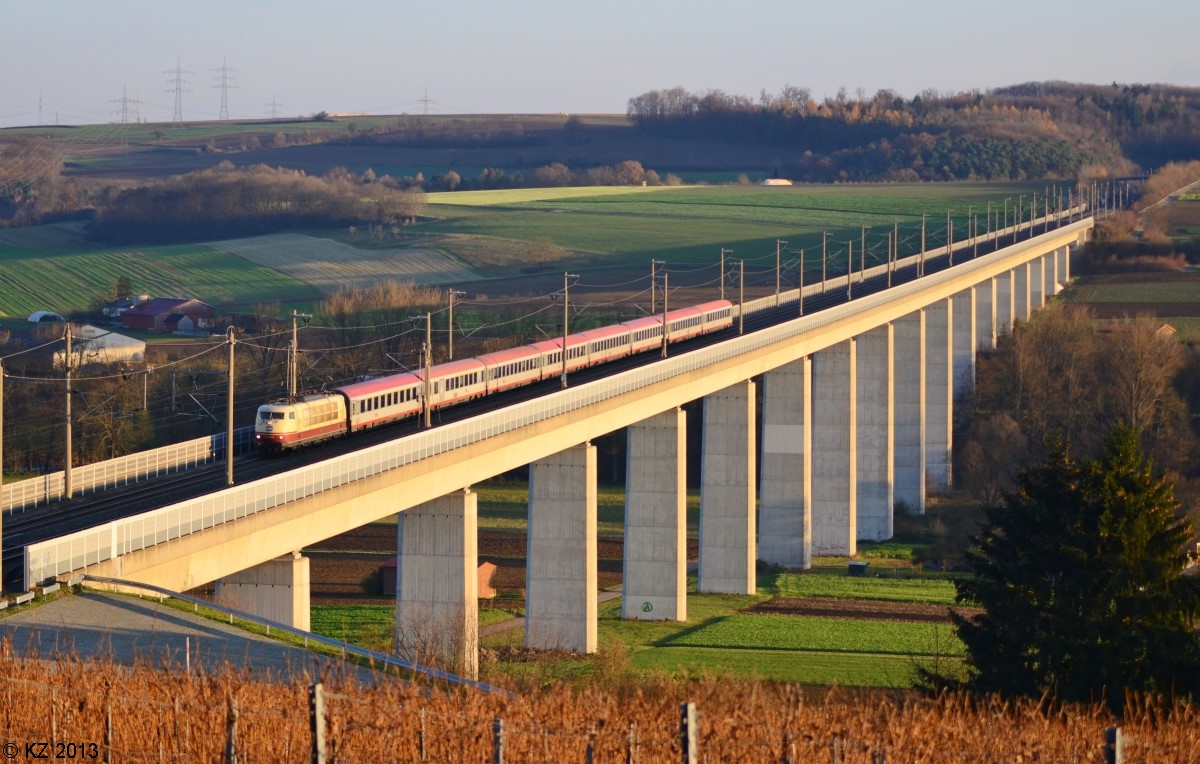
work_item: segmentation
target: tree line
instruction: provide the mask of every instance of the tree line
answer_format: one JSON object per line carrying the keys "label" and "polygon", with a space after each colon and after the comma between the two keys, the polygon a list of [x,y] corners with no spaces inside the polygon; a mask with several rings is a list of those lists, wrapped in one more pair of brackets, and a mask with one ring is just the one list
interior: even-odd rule
{"label": "tree line", "polygon": [[779,147],[793,150],[800,156],[783,162],[776,168],[780,175],[806,181],[863,180],[1005,180],[1049,177],[1074,177],[1081,174],[1125,174],[1135,166],[1195,158],[1194,127],[1200,114],[1200,89],[1165,86],[1096,86],[1054,82],[1026,84],[984,92],[942,93],[928,89],[908,100],[889,89],[849,96],[843,87],[835,96],[817,100],[807,88],[786,86],[778,93],[761,92],[757,100],[716,90],[694,93],[681,88],[649,91],[628,100],[627,115],[640,130],[653,135]]}
{"label": "tree line", "polygon": [[124,190],[103,207],[89,230],[89,236],[108,244],[171,242],[256,235],[286,228],[335,227],[362,223],[392,225],[414,221],[424,208],[424,192],[405,187],[387,177],[357,176],[339,167],[317,177],[301,171],[259,165],[241,169],[225,161],[216,166],[157,184]]}

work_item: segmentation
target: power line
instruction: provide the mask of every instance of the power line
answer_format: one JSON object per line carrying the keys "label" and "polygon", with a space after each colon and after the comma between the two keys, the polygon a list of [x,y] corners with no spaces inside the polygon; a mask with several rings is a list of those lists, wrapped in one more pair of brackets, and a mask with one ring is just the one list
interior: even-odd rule
{"label": "power line", "polygon": [[436,103],[436,101],[429,98],[427,87],[424,92],[424,96],[422,99],[418,99],[418,102],[422,104],[423,111],[422,112],[424,116],[429,116],[429,108],[431,104]]}
{"label": "power line", "polygon": [[194,72],[181,69],[178,57],[175,69],[163,71],[163,74],[174,78],[168,80],[168,87],[164,92],[174,94],[174,104],[173,127],[183,127],[182,108],[182,94],[193,92],[185,88],[191,82],[184,79],[184,75],[190,75]]}
{"label": "power line", "polygon": [[122,97],[109,100],[108,103],[118,106],[112,112],[115,117],[117,122],[121,124],[130,124],[130,107],[134,107],[134,121],[137,121],[140,110],[141,102],[139,98],[129,98],[127,95],[127,88],[123,84],[123,92]]}
{"label": "power line", "polygon": [[211,87],[216,88],[220,88],[221,94],[219,120],[225,121],[229,119],[228,106],[228,93],[229,89],[237,89],[236,79],[232,76],[237,70],[227,67],[225,58],[223,56],[222,66],[211,70],[214,76],[215,83]]}
{"label": "power line", "polygon": [[273,120],[277,120],[279,117],[279,113],[282,108],[286,106],[286,104],[281,104],[276,101],[274,92],[272,95],[272,101],[268,104],[264,104],[264,107],[268,109],[267,115]]}

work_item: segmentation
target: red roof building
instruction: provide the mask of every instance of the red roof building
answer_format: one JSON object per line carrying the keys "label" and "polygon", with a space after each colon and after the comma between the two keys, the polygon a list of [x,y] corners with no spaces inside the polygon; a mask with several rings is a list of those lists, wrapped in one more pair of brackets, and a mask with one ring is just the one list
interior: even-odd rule
{"label": "red roof building", "polygon": [[207,333],[214,328],[216,311],[213,307],[194,299],[182,298],[152,298],[144,301],[121,313],[121,324],[124,328],[163,332],[200,332]]}

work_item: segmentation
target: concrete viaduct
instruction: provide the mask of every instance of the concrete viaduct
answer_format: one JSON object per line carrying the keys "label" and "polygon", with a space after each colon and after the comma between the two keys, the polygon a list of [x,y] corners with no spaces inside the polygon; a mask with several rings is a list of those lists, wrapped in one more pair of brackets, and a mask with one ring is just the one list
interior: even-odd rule
{"label": "concrete viaduct", "polygon": [[[443,663],[470,677],[477,673],[477,498],[471,486],[510,469],[530,464],[526,624],[526,645],[590,653],[597,649],[596,451],[590,440],[628,426],[623,618],[686,620],[685,418],[680,406],[703,398],[699,591],[746,594],[755,592],[755,560],[806,568],[814,555],[855,555],[858,541],[890,539],[894,505],[923,513],[927,489],[950,485],[954,391],[973,383],[975,355],[1052,296],[1069,278],[1070,254],[1093,226],[1086,218],[879,293],[606,378],[286,473],[26,548],[26,581],[32,583],[86,573],[153,584],[179,592],[217,580],[219,596],[231,605],[303,628],[308,628],[308,562],[297,549],[399,512],[396,641],[403,658]],[[763,397],[762,426],[755,417],[757,396]],[[775,299],[795,304],[796,291]]]}

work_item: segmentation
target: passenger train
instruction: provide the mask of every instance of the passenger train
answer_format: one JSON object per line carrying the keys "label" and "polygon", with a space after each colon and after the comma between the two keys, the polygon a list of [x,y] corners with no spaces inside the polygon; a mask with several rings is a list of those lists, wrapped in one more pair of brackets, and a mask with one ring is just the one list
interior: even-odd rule
{"label": "passenger train", "polygon": [[[255,438],[261,453],[277,454],[419,415],[422,410],[425,371],[418,370],[357,382],[325,392],[309,393],[261,405],[256,418]],[[563,374],[562,339],[558,338],[433,366],[430,370],[429,404],[431,411]],[[567,372],[660,347],[663,342],[663,316],[654,315],[567,336]],[[667,343],[672,343],[732,326],[732,302],[720,300],[667,312]]]}

